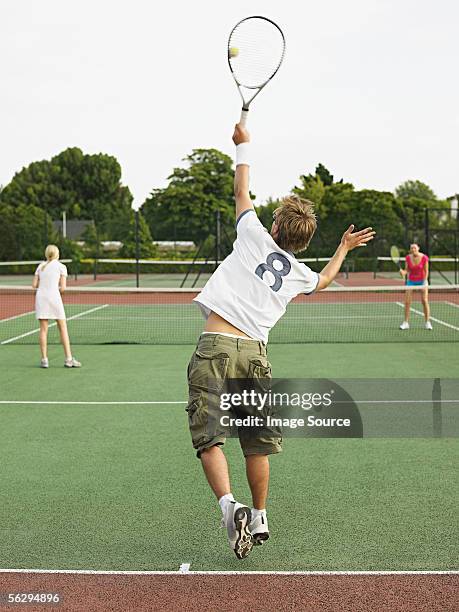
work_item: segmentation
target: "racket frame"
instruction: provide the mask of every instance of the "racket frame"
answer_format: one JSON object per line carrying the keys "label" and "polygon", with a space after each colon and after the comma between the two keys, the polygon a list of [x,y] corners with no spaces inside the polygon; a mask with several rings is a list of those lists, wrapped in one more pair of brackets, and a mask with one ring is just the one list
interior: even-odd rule
{"label": "racket frame", "polygon": [[[228,44],[227,59],[230,70],[237,87],[242,100],[242,109],[239,123],[243,126],[245,126],[247,119],[250,104],[275,75],[278,71],[284,59],[286,46],[285,37],[280,27],[272,20],[266,17],[258,15],[252,15],[241,20],[232,28],[228,40]],[[239,82],[235,75],[231,64],[230,45],[230,41],[233,33],[240,24],[251,19],[262,19],[270,23],[276,27],[280,33],[283,41],[283,51],[277,67],[270,77],[260,86],[246,86]],[[248,90],[256,90],[252,97],[247,100],[244,97],[241,88]]]}
{"label": "racket frame", "polygon": [[[393,245],[390,250],[390,256],[393,262],[399,269],[400,271],[401,267],[400,262],[401,257],[400,256],[400,252],[397,246]],[[396,250],[397,254],[394,254]]]}

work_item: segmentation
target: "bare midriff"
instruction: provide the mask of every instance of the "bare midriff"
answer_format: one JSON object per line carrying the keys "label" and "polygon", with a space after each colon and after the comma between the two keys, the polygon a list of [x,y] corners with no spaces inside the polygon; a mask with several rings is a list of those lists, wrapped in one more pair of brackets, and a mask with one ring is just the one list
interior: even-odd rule
{"label": "bare midriff", "polygon": [[241,330],[231,324],[219,315],[212,311],[207,319],[206,325],[204,331],[209,332],[220,333],[224,333],[236,335],[246,337],[246,338],[251,338]]}

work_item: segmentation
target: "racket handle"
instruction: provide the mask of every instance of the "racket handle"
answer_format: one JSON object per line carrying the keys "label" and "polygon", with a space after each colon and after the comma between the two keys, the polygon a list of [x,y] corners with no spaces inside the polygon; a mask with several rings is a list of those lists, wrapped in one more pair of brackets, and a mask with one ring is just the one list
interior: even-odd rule
{"label": "racket handle", "polygon": [[241,113],[239,124],[243,127],[245,127],[247,120],[248,112],[250,111],[243,109]]}

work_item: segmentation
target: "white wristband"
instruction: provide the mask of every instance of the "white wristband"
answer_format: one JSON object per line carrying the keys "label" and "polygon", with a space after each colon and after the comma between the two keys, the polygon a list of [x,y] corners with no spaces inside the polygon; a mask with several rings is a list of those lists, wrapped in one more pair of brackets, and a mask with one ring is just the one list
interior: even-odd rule
{"label": "white wristband", "polygon": [[241,164],[250,165],[250,143],[244,142],[236,145],[236,166]]}

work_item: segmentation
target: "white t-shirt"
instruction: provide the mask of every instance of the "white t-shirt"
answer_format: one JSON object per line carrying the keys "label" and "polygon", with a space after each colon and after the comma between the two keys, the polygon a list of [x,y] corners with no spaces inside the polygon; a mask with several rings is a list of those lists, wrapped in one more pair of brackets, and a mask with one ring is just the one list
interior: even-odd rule
{"label": "white t-shirt", "polygon": [[261,223],[253,209],[249,209],[241,214],[237,222],[237,238],[233,245],[233,251],[221,264],[211,277],[194,301],[198,303],[206,319],[212,310],[252,338],[267,342],[270,330],[285,312],[287,304],[297,295],[301,293],[311,294],[316,288],[319,280],[318,274],[303,264],[297,261],[294,255],[281,249]]}
{"label": "white t-shirt", "polygon": [[65,319],[65,313],[61,295],[59,289],[60,276],[67,276],[67,270],[66,266],[57,260],[52,260],[44,267],[44,262],[38,266],[35,273],[39,278],[39,286],[36,295],[35,303],[36,319]]}

